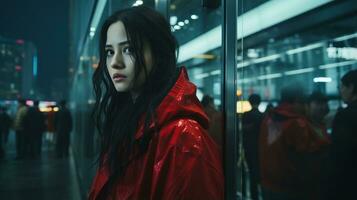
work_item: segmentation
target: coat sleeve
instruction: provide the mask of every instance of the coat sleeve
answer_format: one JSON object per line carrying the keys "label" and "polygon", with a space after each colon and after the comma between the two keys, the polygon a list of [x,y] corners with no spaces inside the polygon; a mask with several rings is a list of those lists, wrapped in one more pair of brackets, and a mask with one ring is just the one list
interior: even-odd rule
{"label": "coat sleeve", "polygon": [[167,126],[160,131],[160,137],[162,137],[158,145],[158,152],[163,152],[157,154],[156,163],[153,170],[152,199],[186,199],[184,200],[193,199],[218,200],[224,198],[224,182],[221,158],[217,145],[213,142],[211,138],[207,136],[207,132],[194,120],[179,120]]}

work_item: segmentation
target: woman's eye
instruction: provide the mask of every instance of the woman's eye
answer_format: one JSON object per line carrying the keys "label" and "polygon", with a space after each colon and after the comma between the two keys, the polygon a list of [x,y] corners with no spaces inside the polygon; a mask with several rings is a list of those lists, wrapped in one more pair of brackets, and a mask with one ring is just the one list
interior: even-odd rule
{"label": "woman's eye", "polygon": [[105,50],[105,52],[106,56],[110,56],[114,55],[114,51],[110,49],[109,49]]}
{"label": "woman's eye", "polygon": [[132,48],[129,46],[125,47],[123,47],[123,51],[122,49],[123,53],[127,54],[131,54],[132,52]]}

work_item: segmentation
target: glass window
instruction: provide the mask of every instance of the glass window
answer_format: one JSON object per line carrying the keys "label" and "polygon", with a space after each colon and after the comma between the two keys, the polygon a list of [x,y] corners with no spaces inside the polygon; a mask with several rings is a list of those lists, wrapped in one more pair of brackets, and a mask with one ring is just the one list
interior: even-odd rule
{"label": "glass window", "polygon": [[[239,97],[237,113],[237,117],[240,124],[241,140],[244,144],[244,151],[240,151],[240,157],[244,158],[240,166],[245,175],[243,181],[248,187],[237,188],[238,194],[254,199],[261,195],[270,180],[267,176],[267,170],[273,164],[280,164],[273,161],[265,161],[259,153],[259,149],[262,149],[262,133],[267,126],[261,126],[253,131],[248,127],[254,119],[249,119],[247,112],[252,110],[252,106],[248,101],[252,94],[258,94],[262,100],[257,110],[266,118],[268,110],[281,104],[281,97],[283,89],[294,83],[300,84],[306,94],[309,95],[317,91],[327,96],[329,103],[329,112],[323,120],[327,128],[327,132],[330,132],[331,122],[337,110],[342,104],[339,95],[338,87],[340,78],[348,71],[357,68],[357,51],[356,47],[357,39],[357,14],[342,4],[348,4],[352,1],[333,3],[329,1],[307,1],[303,4],[299,1],[244,1],[239,2],[239,12],[237,20],[238,31],[237,68],[237,93]],[[313,120],[309,113],[309,109],[303,114],[309,121]],[[290,154],[285,154],[288,161],[296,158]],[[265,130],[270,134],[273,130]],[[288,177],[284,181],[292,181]]]}

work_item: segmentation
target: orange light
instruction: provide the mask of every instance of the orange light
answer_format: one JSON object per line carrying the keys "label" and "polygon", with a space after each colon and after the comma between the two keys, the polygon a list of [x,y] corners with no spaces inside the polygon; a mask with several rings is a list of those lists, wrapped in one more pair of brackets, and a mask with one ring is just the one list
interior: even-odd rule
{"label": "orange light", "polygon": [[237,89],[236,94],[239,98],[242,94],[242,90],[241,89]]}
{"label": "orange light", "polygon": [[243,113],[251,110],[252,108],[249,102],[247,101],[237,101],[237,105],[236,103],[237,108],[236,112],[239,113]]}
{"label": "orange light", "polygon": [[50,107],[41,107],[39,108],[41,112],[51,112],[52,110],[52,108]]}

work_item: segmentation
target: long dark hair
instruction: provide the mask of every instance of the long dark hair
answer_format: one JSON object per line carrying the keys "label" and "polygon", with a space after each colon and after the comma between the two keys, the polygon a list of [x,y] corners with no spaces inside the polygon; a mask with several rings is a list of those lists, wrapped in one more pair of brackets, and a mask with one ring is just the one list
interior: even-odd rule
{"label": "long dark hair", "polygon": [[[99,48],[100,52],[100,58],[98,67],[95,71],[93,77],[93,82],[96,99],[93,115],[101,138],[101,148],[98,165],[108,167],[110,174],[110,182],[115,182],[117,178],[123,175],[128,164],[136,157],[146,152],[148,146],[152,136],[150,133],[146,133],[149,123],[155,120],[155,110],[175,81],[176,57],[177,41],[171,33],[170,26],[164,17],[153,9],[143,6],[139,6],[121,10],[115,13],[106,20],[103,25],[101,31]],[[141,90],[140,94],[134,102],[129,92],[117,92],[114,87],[107,69],[106,62],[105,46],[107,38],[107,31],[110,25],[120,20],[124,25],[135,62],[135,81],[141,71],[145,71],[146,79]],[[144,44],[149,46],[152,54],[152,70],[148,73],[143,54]],[[136,141],[134,135],[137,130],[139,121],[142,116],[144,120],[144,135],[140,140]]]}

